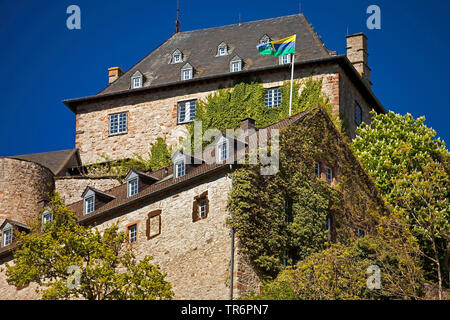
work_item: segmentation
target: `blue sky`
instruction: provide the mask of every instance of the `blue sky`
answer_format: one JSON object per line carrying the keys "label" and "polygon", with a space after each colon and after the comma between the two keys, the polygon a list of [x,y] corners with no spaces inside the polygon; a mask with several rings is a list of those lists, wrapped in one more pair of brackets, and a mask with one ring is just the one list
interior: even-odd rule
{"label": "blue sky", "polygon": [[[122,0],[106,1],[94,0],[48,1],[0,0],[0,87],[0,156],[5,156],[73,148],[75,141],[75,115],[61,103],[63,99],[94,95],[107,85],[107,67],[119,66],[125,71],[173,34],[176,15],[176,1]],[[416,117],[424,115],[427,119],[426,124],[436,130],[439,136],[447,142],[450,140],[450,109],[447,94],[450,88],[449,36],[450,24],[450,1],[442,0],[417,1],[389,0],[301,0],[302,12],[309,20],[329,49],[345,55],[345,34],[364,31],[369,39],[369,64],[372,69],[373,90],[386,108],[402,114],[409,112]],[[181,29],[185,31],[237,23],[239,12],[244,22],[298,13],[299,1],[253,1],[231,0],[214,2],[209,0],[181,0]],[[366,8],[374,3],[381,8],[381,30],[368,30],[366,26]],[[81,30],[66,29],[67,6],[77,4],[81,9]]]}

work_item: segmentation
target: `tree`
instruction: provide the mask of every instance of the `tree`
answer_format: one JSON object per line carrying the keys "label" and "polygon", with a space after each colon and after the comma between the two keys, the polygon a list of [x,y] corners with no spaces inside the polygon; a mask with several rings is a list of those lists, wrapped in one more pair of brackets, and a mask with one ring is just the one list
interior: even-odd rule
{"label": "tree", "polygon": [[152,171],[156,171],[169,165],[172,163],[172,150],[168,146],[165,138],[158,137],[156,142],[151,145],[150,156],[148,163]]}
{"label": "tree", "polygon": [[415,119],[409,114],[402,116],[391,112],[385,115],[372,113],[372,125],[363,124],[357,131],[357,137],[353,143],[353,147],[384,196],[387,202],[393,206],[395,212],[401,216],[410,229],[420,246],[424,260],[424,268],[427,273],[427,278],[437,282],[439,289],[439,298],[442,297],[442,284],[449,284],[450,279],[444,279],[442,275],[450,268],[444,262],[450,251],[450,216],[449,193],[450,169],[449,161],[450,157],[443,141],[436,139],[436,132],[424,125],[425,117]]}
{"label": "tree", "polygon": [[73,299],[81,298],[91,300],[143,299],[170,299],[173,294],[171,286],[165,279],[165,274],[161,273],[158,267],[151,264],[151,256],[138,261],[132,251],[126,244],[126,238],[123,233],[119,233],[117,223],[101,232],[97,228],[81,226],[72,211],[68,210],[61,200],[58,195],[53,195],[49,207],[53,216],[53,221],[43,224],[37,223],[29,234],[19,233],[13,265],[6,264],[6,270],[7,280],[10,285],[23,286],[34,282],[39,285],[38,290],[42,295],[42,299]]}
{"label": "tree", "polygon": [[[320,252],[316,253],[297,263],[294,268],[288,268],[281,272],[275,280],[267,283],[259,296],[252,294],[244,298],[268,300],[336,300],[383,299],[421,299],[423,295],[423,281],[422,274],[411,254],[411,246],[400,239],[391,241],[384,238],[367,236],[356,240],[351,245],[335,244]],[[378,266],[380,273],[380,286],[376,288],[369,288],[367,283],[371,274],[367,272],[370,266]]]}

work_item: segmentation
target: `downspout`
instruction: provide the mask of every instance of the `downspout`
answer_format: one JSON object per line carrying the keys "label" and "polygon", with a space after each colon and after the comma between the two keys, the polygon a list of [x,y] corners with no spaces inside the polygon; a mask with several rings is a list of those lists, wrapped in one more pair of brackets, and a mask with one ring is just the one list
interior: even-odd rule
{"label": "downspout", "polygon": [[[231,231],[231,256],[230,277],[230,300],[233,300],[233,295],[234,277],[233,279],[234,271],[234,262],[235,240],[234,229],[232,226]],[[230,169],[232,172],[232,192],[233,190],[234,172],[232,166],[232,164],[230,164]],[[233,214],[231,210],[231,218],[233,221]]]}

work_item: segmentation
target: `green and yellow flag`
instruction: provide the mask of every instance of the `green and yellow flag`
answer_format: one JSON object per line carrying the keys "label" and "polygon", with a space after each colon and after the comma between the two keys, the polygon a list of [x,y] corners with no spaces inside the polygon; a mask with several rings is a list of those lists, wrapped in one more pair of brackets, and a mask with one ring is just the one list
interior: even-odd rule
{"label": "green and yellow flag", "polygon": [[265,44],[261,44],[257,46],[257,49],[260,54],[265,55],[281,56],[289,54],[294,54],[295,52],[295,47],[296,35],[292,35],[292,36],[276,41],[270,42]]}

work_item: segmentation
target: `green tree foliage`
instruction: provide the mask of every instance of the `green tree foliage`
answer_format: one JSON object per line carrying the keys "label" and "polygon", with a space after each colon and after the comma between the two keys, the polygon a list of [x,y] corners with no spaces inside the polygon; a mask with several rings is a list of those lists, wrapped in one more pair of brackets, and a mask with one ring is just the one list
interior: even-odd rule
{"label": "green tree foliage", "polygon": [[151,145],[150,153],[150,157],[148,161],[149,166],[152,171],[156,171],[169,165],[172,164],[172,149],[168,147],[167,143],[165,138],[158,137],[156,142]]}
{"label": "green tree foliage", "polygon": [[[54,220],[43,225],[39,221],[30,234],[21,233],[18,237],[17,243],[18,247],[14,254],[14,265],[6,265],[7,282],[18,287],[33,283],[38,284],[43,299],[74,299],[79,298],[91,300],[144,299],[170,299],[173,294],[171,286],[165,279],[165,274],[161,273],[158,267],[151,264],[151,256],[138,261],[125,241],[125,234],[118,232],[117,223],[101,232],[92,226],[88,228],[80,225],[72,211],[68,210],[56,194],[51,200],[50,207]],[[76,286],[75,275],[67,273],[69,266],[77,266],[81,271],[79,286]]]}
{"label": "green tree foliage", "polygon": [[[269,300],[335,300],[376,299],[422,299],[424,292],[422,273],[411,253],[411,247],[402,240],[368,236],[356,240],[349,245],[335,244],[320,252],[313,254],[301,261],[293,268],[288,268],[281,272],[277,279],[266,284],[261,294],[257,296],[251,295],[245,298]],[[374,265],[380,267],[381,285],[379,289],[368,289],[367,280],[372,274],[367,273],[368,268]]]}
{"label": "green tree foliage", "polygon": [[363,124],[357,131],[357,137],[353,143],[353,147],[364,163],[368,172],[374,179],[387,201],[408,225],[420,246],[424,259],[424,268],[427,272],[427,278],[438,283],[440,298],[442,295],[442,284],[449,286],[450,276],[448,261],[448,257],[450,253],[450,215],[449,194],[450,170],[449,161],[450,157],[443,141],[435,138],[436,132],[424,124],[425,117],[415,119],[409,114],[402,116],[391,112],[385,115],[372,113],[373,122],[370,126]]}

